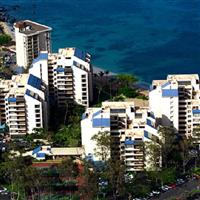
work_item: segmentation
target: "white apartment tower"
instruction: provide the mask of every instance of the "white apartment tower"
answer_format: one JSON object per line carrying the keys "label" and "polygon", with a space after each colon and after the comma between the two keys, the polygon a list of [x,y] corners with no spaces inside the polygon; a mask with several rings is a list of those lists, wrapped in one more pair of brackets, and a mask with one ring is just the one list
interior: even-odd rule
{"label": "white apartment tower", "polygon": [[29,71],[29,75],[28,80],[26,85],[25,98],[26,102],[27,126],[27,132],[30,133],[32,132],[34,128],[48,128],[48,115],[49,111],[48,100],[48,53],[46,52],[41,52],[39,56],[34,60]]}
{"label": "white apartment tower", "polygon": [[23,135],[27,133],[26,114],[26,104],[24,96],[25,90],[25,86],[27,81],[28,75],[29,74],[22,74],[20,75],[12,76],[12,80],[10,89],[9,90],[9,91],[5,97],[4,102],[5,100],[5,109],[6,123],[9,128],[9,132],[11,136]]}
{"label": "white apartment tower", "polygon": [[81,123],[81,128],[82,144],[85,150],[86,158],[96,160],[102,159],[95,155],[96,142],[91,139],[93,135],[97,134],[101,132],[109,132],[112,138],[111,152],[111,156],[115,159],[122,159],[126,165],[127,171],[142,171],[147,168],[146,160],[143,147],[142,147],[144,142],[149,142],[152,140],[158,141],[159,137],[157,131],[155,127],[155,119],[152,114],[148,112],[148,102],[143,100],[135,99],[133,101],[119,102],[103,102],[101,108],[88,108],[84,114]]}
{"label": "white apartment tower", "polygon": [[40,51],[44,51],[51,52],[51,38],[50,34],[52,29],[50,27],[28,20],[23,20],[25,21],[20,21],[15,23],[14,25],[15,31],[16,47],[17,65],[26,68],[30,66],[33,60],[33,59],[37,58],[40,52]]}
{"label": "white apartment tower", "polygon": [[48,124],[48,52],[42,52],[37,59],[34,60],[28,74],[13,75],[11,80],[0,80],[0,93],[1,91],[0,100],[0,111],[1,121],[7,124],[9,128],[9,132],[11,136],[19,136],[32,133],[34,128],[47,128]]}
{"label": "white apartment tower", "polygon": [[191,135],[194,128],[200,125],[200,99],[199,76],[196,74],[190,74],[186,75],[168,75],[166,80],[154,80],[152,83],[151,90],[149,94],[149,102],[150,110],[154,113],[158,123],[164,126],[170,126],[175,128],[175,130],[181,134],[185,134],[186,136]]}
{"label": "white apartment tower", "polygon": [[59,49],[59,52],[54,54],[49,54],[48,64],[49,82],[49,90],[50,100],[55,102],[58,107],[66,107],[66,103],[70,103],[75,102],[78,104],[85,106],[89,106],[89,104],[92,100],[92,69],[90,61],[91,61],[91,56],[87,53],[76,48],[67,48],[63,49]]}

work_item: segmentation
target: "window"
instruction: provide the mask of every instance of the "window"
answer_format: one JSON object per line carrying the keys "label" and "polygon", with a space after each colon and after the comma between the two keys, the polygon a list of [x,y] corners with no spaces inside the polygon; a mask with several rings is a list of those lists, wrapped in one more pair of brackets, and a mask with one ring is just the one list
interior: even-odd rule
{"label": "window", "polygon": [[85,74],[80,76],[83,78],[86,78],[86,75]]}
{"label": "window", "polygon": [[135,118],[137,119],[142,118],[142,113],[135,113]]}
{"label": "window", "polygon": [[110,109],[110,113],[125,113],[127,111],[124,109]]}

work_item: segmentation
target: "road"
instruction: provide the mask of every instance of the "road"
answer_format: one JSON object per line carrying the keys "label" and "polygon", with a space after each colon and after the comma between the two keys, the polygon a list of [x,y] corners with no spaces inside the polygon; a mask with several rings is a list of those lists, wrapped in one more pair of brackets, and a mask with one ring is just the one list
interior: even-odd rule
{"label": "road", "polygon": [[191,180],[189,181],[184,184],[180,186],[178,186],[174,189],[172,189],[166,192],[159,195],[159,197],[150,198],[153,200],[171,200],[175,198],[181,198],[185,197],[185,194],[192,191],[193,190],[198,188],[199,187],[200,189],[200,180]]}

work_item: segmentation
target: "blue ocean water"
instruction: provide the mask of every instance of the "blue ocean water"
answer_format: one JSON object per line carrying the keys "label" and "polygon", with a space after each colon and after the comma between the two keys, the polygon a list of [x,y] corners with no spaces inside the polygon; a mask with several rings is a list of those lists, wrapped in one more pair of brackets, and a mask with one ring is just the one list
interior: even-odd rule
{"label": "blue ocean water", "polygon": [[115,72],[123,72],[135,74],[140,77],[143,81],[149,82],[153,79],[160,79],[165,78],[167,74],[178,73],[200,73],[200,0],[92,0],[11,0],[1,0],[0,5],[19,5],[20,7],[15,10],[10,10],[10,14],[14,16],[18,19],[30,19],[51,26],[53,29],[52,37],[53,43],[53,51],[56,52],[59,47],[75,46],[88,51],[93,55],[93,64],[99,67]]}

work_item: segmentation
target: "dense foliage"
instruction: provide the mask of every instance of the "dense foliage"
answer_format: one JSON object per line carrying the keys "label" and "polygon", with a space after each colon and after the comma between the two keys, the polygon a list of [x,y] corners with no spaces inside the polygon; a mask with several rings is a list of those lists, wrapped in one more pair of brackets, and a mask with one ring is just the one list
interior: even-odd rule
{"label": "dense foliage", "polygon": [[0,37],[0,45],[3,45],[8,43],[12,40],[10,36],[6,34],[1,34]]}

